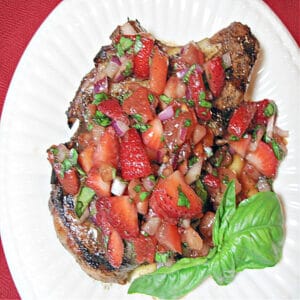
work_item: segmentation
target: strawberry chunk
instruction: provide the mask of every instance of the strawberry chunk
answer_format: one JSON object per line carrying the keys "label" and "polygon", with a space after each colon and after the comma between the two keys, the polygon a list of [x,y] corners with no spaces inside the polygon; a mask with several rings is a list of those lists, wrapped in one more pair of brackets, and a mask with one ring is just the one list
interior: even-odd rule
{"label": "strawberry chunk", "polygon": [[202,214],[202,202],[200,198],[196,195],[194,191],[190,186],[186,184],[182,175],[179,171],[176,171],[165,179],[161,179],[155,188],[150,200],[150,205],[152,208],[160,217],[169,219],[190,218],[200,217]]}
{"label": "strawberry chunk", "polygon": [[204,185],[209,188],[212,189],[219,189],[221,185],[220,179],[217,177],[211,174],[208,174],[204,176],[203,181]]}
{"label": "strawberry chunk", "polygon": [[145,149],[142,143],[142,141],[136,129],[130,128],[125,134],[122,138],[120,146],[120,160],[122,177],[126,180],[129,180],[142,177],[145,177],[151,174],[152,172],[151,166]]}
{"label": "strawberry chunk", "polygon": [[181,241],[181,237],[178,231],[178,229],[176,225],[165,222],[163,222],[160,226],[156,234],[156,236],[158,243],[170,250],[181,254],[182,252]]}
{"label": "strawberry chunk", "polygon": [[267,144],[262,141],[259,141],[257,148],[254,152],[249,152],[246,157],[249,163],[253,165],[257,170],[267,177],[275,177],[278,165],[278,161],[271,147]]}
{"label": "strawberry chunk", "polygon": [[139,235],[138,237],[131,240],[133,244],[134,248],[135,255],[135,259],[138,264],[141,264],[146,262],[149,263],[153,263],[154,261],[156,249],[156,244],[157,242],[155,238],[151,237],[146,237],[142,235]]}
{"label": "strawberry chunk", "polygon": [[217,56],[219,57],[215,57],[207,62],[204,66],[205,71],[208,84],[211,91],[216,98],[220,95],[225,84],[225,74],[224,69],[222,65],[222,61],[221,57]]}
{"label": "strawberry chunk", "polygon": [[150,58],[154,44],[154,40],[150,38],[145,37],[141,37],[141,40],[142,46],[138,53],[134,55],[134,59],[133,60],[134,64],[133,71],[135,75],[137,78],[146,79],[149,77],[149,73],[150,65],[149,67],[150,59]]}
{"label": "strawberry chunk", "polygon": [[99,200],[101,204],[101,206],[105,213],[108,221],[111,225],[111,226],[117,230],[121,237],[126,239],[131,238],[137,237],[139,234],[138,220],[138,216],[136,208],[134,204],[130,200],[129,196],[116,196],[114,197],[103,197]]}
{"label": "strawberry chunk", "polygon": [[78,158],[78,162],[84,171],[84,172],[88,173],[92,167],[93,165],[94,146],[95,145],[88,145],[85,149],[80,152]]}
{"label": "strawberry chunk", "polygon": [[148,147],[152,149],[157,150],[163,147],[164,143],[163,142],[163,127],[161,122],[160,119],[156,118],[149,122],[150,127],[144,132],[142,134],[142,139],[144,144]]}
{"label": "strawberry chunk", "polygon": [[110,196],[111,194],[110,192],[111,186],[110,182],[104,181],[101,175],[101,170],[97,167],[92,167],[88,174],[88,176],[86,180],[86,186],[87,186],[94,190],[99,197],[104,196]]}
{"label": "strawberry chunk", "polygon": [[125,99],[124,103],[123,104],[123,110],[129,115],[137,115],[141,117],[142,117],[142,122],[145,123],[153,119],[153,115],[148,97],[149,92],[147,88],[141,87],[136,90],[133,93],[129,98]]}
{"label": "strawberry chunk", "polygon": [[274,114],[275,114],[276,110],[275,104],[271,101],[267,99],[264,99],[264,100],[257,102],[255,102],[256,106],[256,112],[254,117],[253,120],[254,125],[265,125],[266,127],[269,118]]}
{"label": "strawberry chunk", "polygon": [[171,98],[181,98],[185,97],[186,93],[186,86],[182,81],[181,79],[176,76],[171,76],[168,80],[167,82],[163,94]]}
{"label": "strawberry chunk", "polygon": [[233,113],[229,122],[227,130],[228,130],[229,134],[230,134],[236,137],[241,138],[244,133],[245,133],[251,122],[254,116],[256,109],[255,103],[244,103],[236,109]]}
{"label": "strawberry chunk", "polygon": [[124,252],[124,245],[121,237],[117,231],[113,230],[110,235],[108,241],[107,250],[107,254],[109,262],[113,267],[118,268],[121,266],[123,260]]}
{"label": "strawberry chunk", "polygon": [[158,47],[155,47],[150,68],[150,91],[158,95],[162,94],[165,88],[166,84],[168,68],[168,56],[160,51]]}
{"label": "strawberry chunk", "polygon": [[190,66],[194,64],[201,64],[201,66],[204,62],[204,54],[194,42],[190,42],[190,43],[186,45],[183,47],[181,56],[184,62],[190,65]]}
{"label": "strawberry chunk", "polygon": [[54,164],[54,170],[58,179],[58,180],[62,186],[63,189],[65,193],[73,195],[75,195],[78,193],[80,186],[79,178],[77,172],[75,168],[72,168],[68,170],[62,175],[61,173],[61,169],[60,164]]}
{"label": "strawberry chunk", "polygon": [[119,141],[114,129],[110,126],[105,129],[105,131],[102,136],[101,136],[97,145],[93,156],[94,166],[100,166],[102,162],[104,162],[116,168],[118,166],[119,156]]}
{"label": "strawberry chunk", "polygon": [[127,116],[125,115],[119,102],[117,99],[108,99],[103,101],[98,105],[97,109],[110,118],[114,120],[118,120],[123,122],[128,125],[129,125],[129,121]]}
{"label": "strawberry chunk", "polygon": [[249,135],[246,137],[244,137],[236,141],[231,141],[230,139],[229,143],[230,147],[237,153],[242,157],[246,157],[245,156],[248,150],[251,140],[251,136]]}

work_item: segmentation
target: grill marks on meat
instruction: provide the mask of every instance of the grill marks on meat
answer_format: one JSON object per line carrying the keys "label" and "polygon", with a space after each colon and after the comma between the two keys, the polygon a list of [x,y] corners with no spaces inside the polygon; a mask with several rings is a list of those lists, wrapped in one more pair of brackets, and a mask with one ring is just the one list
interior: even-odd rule
{"label": "grill marks on meat", "polygon": [[238,22],[234,22],[228,27],[215,34],[209,41],[213,44],[221,44],[220,51],[215,55],[219,56],[229,52],[230,54],[232,65],[226,75],[228,76],[225,86],[220,96],[216,100],[214,105],[221,110],[228,108],[235,108],[242,100],[248,84],[252,69],[256,61],[259,51],[259,44],[257,40],[251,32],[249,27]]}
{"label": "grill marks on meat", "polygon": [[[55,229],[58,237],[67,250],[72,253],[83,270],[93,278],[106,282],[125,284],[129,278],[130,272],[136,268],[132,246],[125,242],[123,263],[119,269],[112,267],[107,260],[106,255],[107,250],[103,242],[103,237],[100,230],[89,220],[80,223],[74,212],[74,198],[69,195],[64,195],[62,188],[54,176],[52,183],[52,189],[49,207],[53,217]],[[243,99],[251,72],[259,51],[259,44],[247,26],[235,22],[208,39],[209,47],[216,45],[217,51],[212,56],[221,56],[229,51],[231,58],[232,66],[226,70],[226,81],[225,86],[220,96],[213,103],[211,126],[216,136],[222,136],[222,129],[228,125],[224,123],[224,115],[229,116],[233,110]],[[83,79],[67,112],[68,121],[70,128],[77,119],[81,122],[78,130],[71,142],[76,143],[77,137],[81,130],[87,126],[87,117],[88,107],[93,101],[93,89],[99,73],[104,69],[111,54],[112,46],[103,46],[95,58],[95,66]],[[116,83],[110,83],[110,93],[116,97],[123,94],[128,90],[132,90],[132,85],[138,83],[148,87],[150,81],[145,81],[127,79],[127,81]],[[176,55],[176,47],[169,47],[156,40],[156,42],[160,47],[170,54]],[[137,21],[128,21],[137,32],[146,32]],[[119,25],[110,38],[113,38],[119,35],[121,28]]]}

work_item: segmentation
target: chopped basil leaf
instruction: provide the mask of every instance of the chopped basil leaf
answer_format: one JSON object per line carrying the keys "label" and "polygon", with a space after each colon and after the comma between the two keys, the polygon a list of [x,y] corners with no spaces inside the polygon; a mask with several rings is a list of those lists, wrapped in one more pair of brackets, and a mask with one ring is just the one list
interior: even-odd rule
{"label": "chopped basil leaf", "polygon": [[161,136],[160,139],[161,142],[164,142],[165,141],[165,137],[163,136]]}
{"label": "chopped basil leaf", "polygon": [[132,63],[133,62],[129,61],[126,63],[125,70],[123,71],[123,75],[126,77],[131,75],[132,71],[133,68]]}
{"label": "chopped basil leaf", "polygon": [[72,164],[70,160],[69,159],[65,159],[62,163],[62,167],[63,173],[64,173],[72,168],[73,165]]}
{"label": "chopped basil leaf", "polygon": [[133,127],[140,131],[140,132],[144,132],[148,130],[151,126],[152,125],[149,125],[141,123],[137,123],[132,126]]}
{"label": "chopped basil leaf", "polygon": [[78,170],[79,175],[85,177],[86,175],[86,174],[83,170],[82,168],[77,165],[76,168],[77,172]]}
{"label": "chopped basil leaf", "polygon": [[100,111],[96,111],[95,115],[94,116],[94,121],[99,125],[105,127],[109,126],[111,123],[111,119],[105,115],[101,112]]}
{"label": "chopped basil leaf", "polygon": [[265,107],[264,111],[264,115],[267,117],[269,117],[273,116],[276,111],[276,107],[274,103],[272,102],[271,102]]}
{"label": "chopped basil leaf", "polygon": [[88,187],[83,187],[80,192],[79,196],[78,196],[75,208],[76,215],[80,218],[89,204],[92,200],[95,194],[94,190],[93,190]]}
{"label": "chopped basil leaf", "polygon": [[128,98],[131,94],[130,92],[125,92],[127,93],[122,94],[117,97],[119,102],[120,102],[121,106],[123,104],[124,100]]}
{"label": "chopped basil leaf", "polygon": [[87,126],[87,130],[90,131],[93,129],[93,124],[91,123],[90,122]]}
{"label": "chopped basil leaf", "polygon": [[219,156],[215,158],[214,165],[216,167],[220,167],[221,164],[223,160],[223,156],[221,153]]}
{"label": "chopped basil leaf", "polygon": [[188,208],[190,208],[190,203],[187,197],[182,191],[182,189],[180,185],[178,187],[178,200],[177,205],[180,206],[184,206]]}
{"label": "chopped basil leaf", "polygon": [[154,97],[153,94],[149,94],[148,97],[148,99],[151,105],[154,101]]}
{"label": "chopped basil leaf", "polygon": [[195,184],[195,191],[197,195],[201,198],[204,203],[206,202],[208,194],[204,186],[204,185],[200,179],[198,179]]}
{"label": "chopped basil leaf", "polygon": [[232,135],[228,138],[232,141],[236,141],[240,139],[236,136]]}
{"label": "chopped basil leaf", "polygon": [[208,101],[201,99],[199,100],[199,104],[201,107],[210,108],[212,107],[212,103]]}
{"label": "chopped basil leaf", "polygon": [[263,138],[263,139],[266,143],[270,143],[272,140],[266,133]]}
{"label": "chopped basil leaf", "polygon": [[203,91],[202,90],[199,94],[199,100],[201,101],[206,100],[206,93]]}
{"label": "chopped basil leaf", "polygon": [[127,50],[133,45],[133,41],[129,38],[127,38],[123,36],[120,39],[119,43],[116,46],[116,48],[118,56],[122,56],[124,55],[126,50]]}
{"label": "chopped basil leaf", "polygon": [[159,263],[166,263],[170,257],[170,252],[166,252],[160,253],[162,252],[156,252],[155,257],[155,261]]}
{"label": "chopped basil leaf", "polygon": [[50,148],[50,152],[54,154],[52,155],[58,155],[59,151],[57,148]]}
{"label": "chopped basil leaf", "polygon": [[169,103],[173,100],[171,98],[163,94],[164,95],[160,95],[160,100],[164,102],[166,104],[171,104]]}
{"label": "chopped basil leaf", "polygon": [[188,166],[190,167],[195,164],[195,163],[199,161],[199,158],[196,156],[194,156],[190,158],[188,162]]}
{"label": "chopped basil leaf", "polygon": [[143,121],[143,117],[139,114],[133,114],[132,117],[138,122],[142,122]]}
{"label": "chopped basil leaf", "polygon": [[192,123],[193,122],[189,119],[186,119],[184,123],[184,127],[190,127]]}
{"label": "chopped basil leaf", "polygon": [[70,151],[70,157],[69,159],[71,163],[73,166],[77,164],[78,157],[78,153],[77,152],[73,147]]}
{"label": "chopped basil leaf", "polygon": [[193,64],[186,73],[183,78],[183,82],[186,83],[190,82],[189,81],[189,79],[193,71],[195,70],[196,66],[197,65]]}
{"label": "chopped basil leaf", "polygon": [[141,36],[139,35],[138,35],[137,34],[134,46],[134,53],[136,54],[142,49],[143,45],[141,40]]}
{"label": "chopped basil leaf", "polygon": [[138,193],[141,192],[141,185],[137,185],[134,187],[134,191]]}
{"label": "chopped basil leaf", "polygon": [[272,148],[275,155],[278,160],[282,160],[284,155],[284,153],[279,144],[273,139],[272,142]]}
{"label": "chopped basil leaf", "polygon": [[106,93],[102,92],[100,93],[94,94],[94,101],[91,103],[96,105],[100,104],[103,100],[107,100],[108,99],[108,95]]}
{"label": "chopped basil leaf", "polygon": [[148,178],[153,182],[157,181],[156,180],[155,176],[153,175],[149,175]]}
{"label": "chopped basil leaf", "polygon": [[140,200],[143,201],[149,196],[149,192],[141,192],[139,196]]}
{"label": "chopped basil leaf", "polygon": [[179,115],[181,111],[180,107],[179,109],[178,107],[175,112],[175,117],[177,118]]}

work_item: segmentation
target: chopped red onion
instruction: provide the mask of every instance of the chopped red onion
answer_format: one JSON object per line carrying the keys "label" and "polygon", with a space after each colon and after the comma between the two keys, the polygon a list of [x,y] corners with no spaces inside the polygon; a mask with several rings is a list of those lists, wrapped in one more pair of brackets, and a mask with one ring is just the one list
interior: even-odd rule
{"label": "chopped red onion", "polygon": [[196,181],[199,177],[201,172],[202,164],[202,159],[198,159],[200,160],[197,162],[190,168],[185,176],[185,180],[187,184],[191,184]]}
{"label": "chopped red onion", "polygon": [[172,106],[170,105],[158,114],[158,118],[162,121],[164,121],[173,117],[174,115],[174,111]]}
{"label": "chopped red onion", "polygon": [[149,176],[142,179],[142,181],[143,185],[147,192],[148,190],[148,192],[152,191],[155,185],[155,181],[153,181]]}
{"label": "chopped red onion", "polygon": [[176,76],[180,79],[182,79],[188,70],[188,68],[183,68],[185,69],[182,69],[176,72]]}
{"label": "chopped red onion", "polygon": [[181,141],[184,142],[186,138],[187,134],[187,128],[182,126],[180,129],[180,133],[179,136]]}
{"label": "chopped red onion", "polygon": [[120,27],[121,33],[125,35],[135,35],[137,33],[133,26],[128,22],[126,23]]}
{"label": "chopped red onion", "polygon": [[250,151],[255,151],[257,148],[259,142],[262,138],[264,134],[264,128],[259,128],[257,132],[256,133],[256,137],[255,141],[250,143],[249,148]]}
{"label": "chopped red onion", "polygon": [[186,229],[190,227],[191,220],[189,219],[182,219],[181,224],[182,227]]}
{"label": "chopped red onion", "polygon": [[117,57],[119,56],[114,55],[113,57],[112,55],[111,62],[117,64],[119,66],[121,66],[121,62],[119,58]]}
{"label": "chopped red onion", "polygon": [[112,183],[111,189],[111,193],[116,196],[122,196],[126,188],[127,184],[127,183],[123,181],[120,177],[115,177]]}
{"label": "chopped red onion", "polygon": [[69,150],[67,148],[64,144],[59,144],[57,147],[58,152],[56,156],[56,157],[59,162],[63,162],[65,159],[69,154]]}
{"label": "chopped red onion", "polygon": [[96,82],[94,86],[94,94],[95,94],[99,93],[104,92],[106,93],[108,90],[108,79],[106,75],[105,77],[104,77]]}
{"label": "chopped red onion", "polygon": [[225,70],[226,69],[232,66],[232,64],[231,57],[229,52],[225,52],[227,53],[223,54],[222,59]]}
{"label": "chopped red onion", "polygon": [[155,234],[159,227],[161,223],[161,219],[158,217],[150,217],[142,226],[142,230],[149,234],[150,235],[155,235]]}
{"label": "chopped red onion", "polygon": [[117,135],[121,137],[122,136],[129,130],[129,126],[123,122],[119,120],[113,120],[112,123],[112,125]]}
{"label": "chopped red onion", "polygon": [[113,78],[120,68],[121,64],[119,60],[115,59],[116,55],[115,57],[114,55],[107,65],[105,71],[107,76],[111,78]]}

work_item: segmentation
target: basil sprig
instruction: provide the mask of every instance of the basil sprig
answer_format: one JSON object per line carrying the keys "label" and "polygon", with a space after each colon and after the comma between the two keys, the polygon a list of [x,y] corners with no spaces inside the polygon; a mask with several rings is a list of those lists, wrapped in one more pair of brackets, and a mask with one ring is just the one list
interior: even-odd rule
{"label": "basil sprig", "polygon": [[216,213],[213,231],[213,237],[214,247],[210,252],[207,257],[191,258],[183,258],[170,267],[163,267],[152,273],[140,277],[134,280],[129,288],[128,293],[141,293],[165,299],[176,299],[186,294],[195,288],[208,277],[211,275],[218,285],[227,285],[233,280],[237,272],[247,269],[257,269],[274,266],[281,259],[284,238],[283,219],[283,215],[280,203],[275,193],[271,192],[261,192],[243,201],[236,208],[235,189],[234,181],[230,181],[221,203]]}

